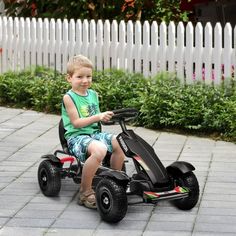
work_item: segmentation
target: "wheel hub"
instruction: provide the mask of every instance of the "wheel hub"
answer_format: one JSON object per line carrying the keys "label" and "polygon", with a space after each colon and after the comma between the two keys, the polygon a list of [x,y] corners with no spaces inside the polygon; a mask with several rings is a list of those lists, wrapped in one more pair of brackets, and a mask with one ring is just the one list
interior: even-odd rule
{"label": "wheel hub", "polygon": [[109,209],[111,205],[110,198],[108,194],[109,193],[103,193],[101,199],[103,201],[101,201],[104,208],[107,210]]}

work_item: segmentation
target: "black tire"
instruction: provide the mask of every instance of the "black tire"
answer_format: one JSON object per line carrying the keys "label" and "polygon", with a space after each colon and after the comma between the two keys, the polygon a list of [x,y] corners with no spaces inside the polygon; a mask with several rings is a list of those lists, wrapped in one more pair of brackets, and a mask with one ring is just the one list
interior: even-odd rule
{"label": "black tire", "polygon": [[50,161],[49,160],[45,160],[41,162],[38,169],[38,182],[41,190],[44,195],[52,197],[53,196],[57,196],[60,191],[61,187],[61,180],[60,173],[57,166]]}
{"label": "black tire", "polygon": [[123,219],[125,217],[127,210],[127,206],[128,206],[126,193],[124,187],[120,185],[113,180],[104,178],[98,184],[96,188],[96,198],[98,210],[101,217],[104,221],[111,223],[116,223]]}
{"label": "black tire", "polygon": [[177,184],[181,186],[182,187],[187,187],[190,191],[189,196],[185,198],[176,200],[173,201],[173,204],[178,208],[184,210],[189,210],[193,208],[197,203],[199,198],[199,186],[198,181],[196,177],[193,172],[189,172],[189,173],[177,177],[176,180]]}

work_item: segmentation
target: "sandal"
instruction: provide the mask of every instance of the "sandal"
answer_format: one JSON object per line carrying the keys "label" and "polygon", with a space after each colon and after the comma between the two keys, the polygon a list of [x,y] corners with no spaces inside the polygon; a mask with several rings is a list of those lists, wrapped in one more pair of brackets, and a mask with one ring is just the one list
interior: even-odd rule
{"label": "sandal", "polygon": [[95,193],[91,188],[91,190],[84,192],[79,192],[78,200],[78,204],[81,205],[83,205],[88,208],[95,209],[97,208],[96,203]]}

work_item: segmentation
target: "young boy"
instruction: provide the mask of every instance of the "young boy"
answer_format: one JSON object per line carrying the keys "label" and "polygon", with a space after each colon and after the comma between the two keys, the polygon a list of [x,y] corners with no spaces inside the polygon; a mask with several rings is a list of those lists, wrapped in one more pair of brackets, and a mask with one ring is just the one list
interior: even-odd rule
{"label": "young boy", "polygon": [[101,114],[99,107],[98,96],[96,92],[90,88],[92,81],[92,74],[93,66],[91,62],[87,57],[80,55],[71,58],[67,65],[67,80],[71,85],[71,89],[63,96],[62,116],[64,127],[66,131],[65,136],[70,151],[84,163],[78,200],[78,204],[83,205],[89,208],[96,208],[96,203],[95,194],[92,188],[92,180],[100,164],[108,151],[112,153],[111,158],[111,168],[117,170],[121,170],[124,162],[124,155],[114,135],[104,132],[100,132],[98,123],[102,121],[107,122],[113,117],[113,112],[109,111],[103,112]]}

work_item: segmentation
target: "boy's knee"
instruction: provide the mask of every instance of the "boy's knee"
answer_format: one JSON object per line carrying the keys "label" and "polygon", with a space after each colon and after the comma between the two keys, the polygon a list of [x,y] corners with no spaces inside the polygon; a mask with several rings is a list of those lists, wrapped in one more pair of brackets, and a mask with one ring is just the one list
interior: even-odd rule
{"label": "boy's knee", "polygon": [[107,148],[106,145],[101,142],[97,141],[93,141],[95,142],[92,142],[89,148],[90,154],[91,155],[95,158],[96,158],[98,162],[102,162],[103,158],[105,157],[107,152]]}

